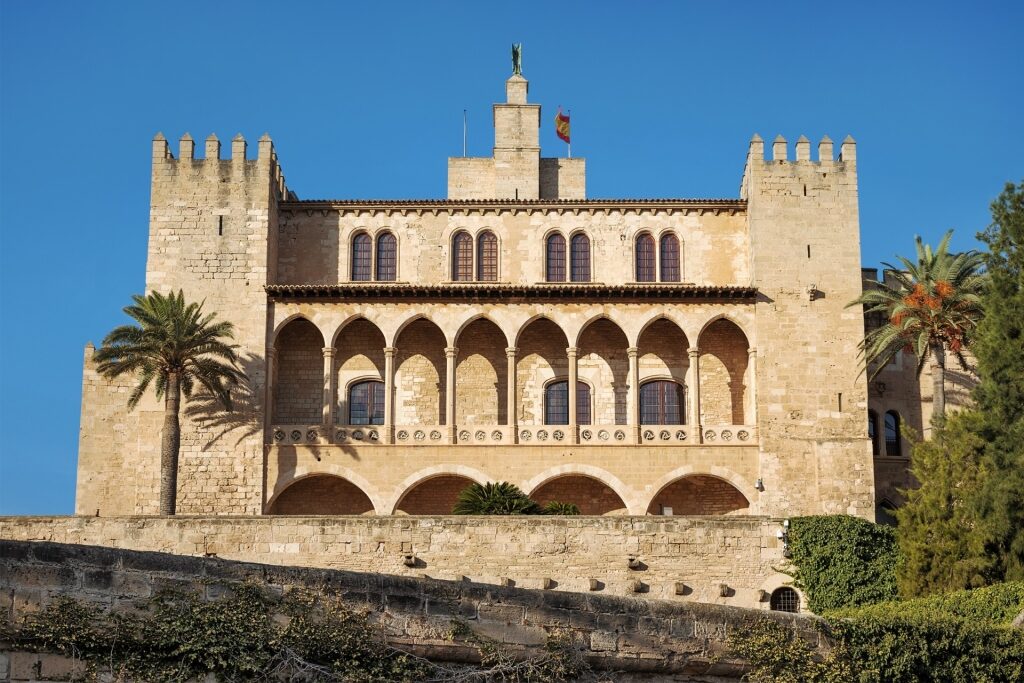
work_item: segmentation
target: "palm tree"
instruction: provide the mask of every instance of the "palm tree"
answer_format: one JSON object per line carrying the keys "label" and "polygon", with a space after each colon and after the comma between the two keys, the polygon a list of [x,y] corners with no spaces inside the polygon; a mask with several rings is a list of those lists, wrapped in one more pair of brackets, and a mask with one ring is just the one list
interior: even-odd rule
{"label": "palm tree", "polygon": [[150,385],[154,384],[157,398],[164,398],[164,426],[162,431],[160,515],[174,515],[175,509],[180,433],[179,407],[181,394],[188,398],[197,384],[202,386],[228,411],[232,407],[230,391],[244,376],[237,366],[236,346],[223,341],[232,338],[233,326],[228,322],[214,320],[215,314],[202,315],[202,303],[186,303],[182,291],[165,295],[153,291],[149,296],[133,295],[134,304],[122,310],[139,324],[118,326],[108,334],[94,356],[99,374],[111,379],[127,374],[134,375],[138,381],[128,398],[128,408],[133,410]]}
{"label": "palm tree", "polygon": [[970,370],[963,353],[982,314],[980,296],[984,283],[982,254],[973,250],[957,254],[950,254],[947,247],[953,231],[948,231],[934,250],[916,237],[916,262],[898,256],[901,268],[885,263],[895,283],[881,282],[868,290],[847,306],[864,305],[867,313],[884,314],[886,321],[868,332],[860,345],[866,368],[875,367],[870,373],[871,379],[902,350],[916,354],[918,377],[930,358],[933,377],[933,406],[935,415],[945,416],[945,397],[944,384],[947,352],[954,355],[963,369]]}
{"label": "palm tree", "polygon": [[459,495],[452,514],[461,515],[527,515],[540,513],[540,506],[515,485],[508,482],[491,482],[484,484],[474,483],[462,490]]}

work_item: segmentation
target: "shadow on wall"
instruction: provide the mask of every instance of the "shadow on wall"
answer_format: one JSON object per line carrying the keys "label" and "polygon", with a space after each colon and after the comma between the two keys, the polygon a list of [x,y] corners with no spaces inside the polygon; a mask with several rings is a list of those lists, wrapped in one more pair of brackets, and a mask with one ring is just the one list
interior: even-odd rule
{"label": "shadow on wall", "polygon": [[243,441],[258,434],[262,438],[263,425],[262,414],[264,383],[254,384],[252,377],[263,377],[266,365],[262,357],[250,354],[242,358],[240,366],[246,377],[231,391],[232,410],[226,410],[215,396],[204,388],[199,391],[187,400],[184,415],[205,431],[209,438],[202,445],[202,451],[206,452],[231,433],[234,442],[230,445],[237,446]]}

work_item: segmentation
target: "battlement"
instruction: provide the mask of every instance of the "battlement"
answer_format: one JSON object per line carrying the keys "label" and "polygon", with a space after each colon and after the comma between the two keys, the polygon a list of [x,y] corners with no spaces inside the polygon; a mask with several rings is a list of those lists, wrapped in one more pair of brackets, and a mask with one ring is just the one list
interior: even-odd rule
{"label": "battlement", "polygon": [[753,175],[777,177],[781,171],[784,176],[803,177],[809,172],[813,173],[818,181],[826,181],[828,173],[853,175],[856,171],[856,141],[848,134],[841,143],[838,157],[834,157],[834,143],[826,134],[817,144],[817,159],[811,159],[811,142],[806,136],[800,135],[795,144],[795,157],[790,160],[787,140],[780,134],[771,143],[771,159],[765,157],[765,141],[756,133],[750,141],[740,189],[740,197],[747,200]]}
{"label": "battlement", "polygon": [[195,141],[187,131],[179,140],[177,159],[171,150],[169,141],[159,131],[153,139],[152,148],[154,169],[160,164],[189,162],[194,169],[202,169],[206,171],[230,173],[233,166],[237,164],[249,164],[255,166],[268,164],[278,199],[286,199],[289,195],[283,172],[281,168],[270,136],[266,133],[257,141],[257,155],[255,159],[248,158],[248,143],[239,132],[230,142],[230,157],[221,158],[221,142],[214,133],[205,139],[205,157],[195,157],[196,148]]}

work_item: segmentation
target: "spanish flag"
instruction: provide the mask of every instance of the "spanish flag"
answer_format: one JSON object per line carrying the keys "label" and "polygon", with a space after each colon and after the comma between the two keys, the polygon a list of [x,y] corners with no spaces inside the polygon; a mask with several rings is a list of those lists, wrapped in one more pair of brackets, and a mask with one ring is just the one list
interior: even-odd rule
{"label": "spanish flag", "polygon": [[570,118],[568,114],[563,114],[560,108],[555,118],[555,124],[557,136],[566,143],[570,143]]}

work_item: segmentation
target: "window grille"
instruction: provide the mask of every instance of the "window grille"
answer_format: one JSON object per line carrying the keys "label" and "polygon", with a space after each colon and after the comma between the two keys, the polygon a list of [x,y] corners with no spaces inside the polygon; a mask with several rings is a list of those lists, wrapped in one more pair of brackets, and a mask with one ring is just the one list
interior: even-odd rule
{"label": "window grille", "polygon": [[591,279],[590,248],[590,239],[584,234],[576,234],[571,239],[571,281],[576,282],[589,282]]}
{"label": "window grille", "polygon": [[377,239],[376,268],[376,279],[379,281],[392,281],[396,280],[397,272],[397,241],[393,234],[388,232],[380,235]]}
{"label": "window grille", "polygon": [[655,243],[653,237],[649,234],[645,233],[636,238],[636,278],[637,282],[653,282],[656,280],[655,273]]}
{"label": "window grille", "polygon": [[900,419],[899,415],[894,411],[889,411],[885,414],[884,423],[886,454],[890,456],[901,456]]}
{"label": "window grille", "polygon": [[566,278],[566,256],[565,249],[566,245],[564,237],[560,234],[555,233],[547,238],[546,259],[546,280],[549,282],[564,282]]}
{"label": "window grille", "polygon": [[770,598],[770,606],[771,610],[795,613],[800,612],[800,597],[796,590],[790,587],[780,587],[773,591]]}
{"label": "window grille", "polygon": [[352,249],[352,272],[351,276],[353,281],[367,281],[371,280],[372,274],[372,242],[370,236],[365,233],[361,233],[353,238]]}
{"label": "window grille", "polygon": [[684,401],[682,385],[676,382],[667,380],[656,380],[642,384],[640,394],[640,420],[642,425],[672,425],[684,423],[683,412]]}
{"label": "window grille", "polygon": [[667,234],[662,236],[660,242],[661,282],[679,282],[681,279],[680,256],[680,246],[678,238],[673,234]]}
{"label": "window grille", "polygon": [[384,410],[385,394],[383,381],[372,381],[358,382],[351,386],[349,392],[349,425],[380,425],[384,423]]}
{"label": "window grille", "polygon": [[487,231],[478,236],[478,257],[477,255],[478,270],[477,279],[481,281],[496,281],[498,278],[498,245],[496,236],[493,232]]}
{"label": "window grille", "polygon": [[473,278],[472,266],[473,254],[473,239],[467,232],[460,232],[455,237],[453,241],[452,279],[455,281],[471,281]]}

